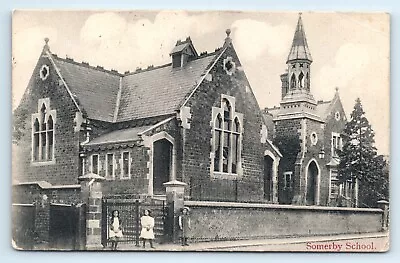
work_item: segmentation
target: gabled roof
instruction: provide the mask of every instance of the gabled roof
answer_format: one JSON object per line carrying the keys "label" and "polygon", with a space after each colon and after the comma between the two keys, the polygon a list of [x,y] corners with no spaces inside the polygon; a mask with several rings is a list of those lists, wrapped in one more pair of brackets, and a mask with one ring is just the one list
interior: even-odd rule
{"label": "gabled roof", "polygon": [[151,127],[152,126],[139,126],[141,127],[137,127],[120,130],[113,131],[100,136],[95,138],[86,144],[85,145],[85,146],[89,146],[102,144],[111,143],[117,143],[131,141],[135,141],[140,140],[140,138],[139,133],[140,133]]}
{"label": "gabled roof", "polygon": [[78,101],[85,111],[89,119],[111,122],[118,122],[157,116],[172,114],[178,110],[180,104],[192,91],[199,83],[202,77],[209,68],[214,60],[220,52],[219,50],[209,54],[204,54],[190,61],[182,67],[172,68],[171,63],[162,66],[154,67],[150,67],[144,70],[138,70],[132,73],[121,74],[114,70],[106,70],[102,67],[93,67],[84,62],[80,63],[68,58],[61,58],[56,55],[49,53],[55,66],[71,92],[71,96]]}
{"label": "gabled roof", "polygon": [[85,63],[80,63],[76,62],[71,59],[62,59],[53,54],[52,58],[61,75],[65,81],[73,95],[77,98],[89,117],[90,118],[103,121],[112,122],[116,105],[118,92],[120,83],[121,74],[111,71],[107,71],[100,67],[92,67]]}
{"label": "gabled roof", "polygon": [[189,37],[184,41],[178,40],[175,46],[171,52],[170,55],[172,55],[184,51],[187,47],[189,51],[190,49],[191,54],[188,55],[192,55],[196,57],[198,56],[196,49],[195,49],[190,37]]}
{"label": "gabled roof", "polygon": [[324,121],[329,114],[329,109],[332,102],[333,101],[318,101],[316,108],[317,115],[321,117]]}
{"label": "gabled roof", "polygon": [[304,31],[302,19],[300,13],[298,20],[297,26],[296,29],[292,43],[291,49],[288,56],[287,61],[288,62],[290,61],[299,59],[312,61],[312,59],[310,51],[307,43],[306,36]]}
{"label": "gabled roof", "polygon": [[189,62],[183,67],[174,68],[169,64],[149,70],[124,76],[122,80],[122,89],[117,122],[126,121],[134,119],[139,119],[148,117],[166,115],[174,113],[179,107],[182,101],[197,85],[201,77],[212,62],[216,56],[216,52],[205,56],[197,58]]}

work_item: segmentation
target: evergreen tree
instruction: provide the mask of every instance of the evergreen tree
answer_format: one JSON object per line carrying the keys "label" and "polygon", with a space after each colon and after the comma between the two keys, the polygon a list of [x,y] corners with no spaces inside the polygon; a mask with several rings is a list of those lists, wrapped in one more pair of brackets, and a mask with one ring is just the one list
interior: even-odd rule
{"label": "evergreen tree", "polygon": [[376,207],[376,202],[380,199],[388,197],[388,178],[385,174],[386,163],[383,158],[377,156],[377,152],[375,147],[374,132],[366,117],[359,98],[358,98],[351,114],[351,119],[346,125],[343,134],[343,138],[344,144],[342,150],[338,152],[340,157],[339,172],[339,179],[343,182],[349,181],[354,184],[358,179],[359,185],[359,206],[370,207]]}

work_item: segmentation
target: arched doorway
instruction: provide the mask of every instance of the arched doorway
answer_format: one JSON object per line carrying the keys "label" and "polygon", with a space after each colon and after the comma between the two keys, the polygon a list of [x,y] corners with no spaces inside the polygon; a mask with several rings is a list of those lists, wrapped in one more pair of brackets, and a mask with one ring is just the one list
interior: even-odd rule
{"label": "arched doorway", "polygon": [[318,183],[319,169],[315,161],[314,160],[309,163],[307,171],[307,175],[306,204],[309,205],[313,205],[317,204],[317,199]]}
{"label": "arched doorway", "polygon": [[273,186],[273,182],[272,178],[273,174],[273,169],[274,161],[270,156],[266,155],[265,157],[264,155],[264,199],[267,200],[272,201]]}
{"label": "arched doorway", "polygon": [[165,188],[163,183],[170,181],[172,170],[172,156],[173,144],[169,140],[165,139],[161,139],[154,142],[153,149],[153,194],[156,195],[165,194]]}

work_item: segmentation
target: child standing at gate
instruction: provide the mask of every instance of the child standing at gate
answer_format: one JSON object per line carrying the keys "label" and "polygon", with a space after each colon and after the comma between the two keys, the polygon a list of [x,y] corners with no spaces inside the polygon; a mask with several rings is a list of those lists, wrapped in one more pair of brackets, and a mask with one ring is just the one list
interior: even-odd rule
{"label": "child standing at gate", "polygon": [[182,246],[189,246],[188,241],[189,232],[191,228],[189,215],[189,211],[190,211],[188,207],[184,207],[181,209],[181,213],[178,219],[179,223],[179,227],[181,231],[181,236]]}
{"label": "child standing at gate", "polygon": [[145,248],[146,241],[149,241],[151,248],[154,248],[153,243],[154,238],[155,238],[153,229],[154,227],[154,219],[155,218],[151,217],[151,211],[147,209],[144,210],[144,215],[140,218],[142,230],[141,231],[140,238],[143,239],[143,248]]}
{"label": "child standing at gate", "polygon": [[109,236],[111,243],[111,249],[116,251],[118,243],[119,239],[123,236],[122,229],[122,222],[120,218],[119,212],[118,210],[114,210],[112,213],[111,218],[109,232]]}

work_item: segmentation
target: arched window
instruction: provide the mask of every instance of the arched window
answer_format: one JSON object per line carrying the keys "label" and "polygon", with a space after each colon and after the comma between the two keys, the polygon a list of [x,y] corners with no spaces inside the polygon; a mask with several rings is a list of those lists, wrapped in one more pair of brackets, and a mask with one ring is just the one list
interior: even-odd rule
{"label": "arched window", "polygon": [[294,72],[291,77],[290,84],[290,88],[291,90],[296,89],[296,78]]}
{"label": "arched window", "polygon": [[221,108],[213,108],[213,111],[218,112],[214,120],[214,136],[213,140],[214,152],[214,167],[213,165],[214,172],[219,172],[231,174],[237,174],[241,147],[240,143],[241,129],[240,119],[238,117],[238,113],[234,112],[234,100],[233,103],[223,97],[221,104]]}
{"label": "arched window", "polygon": [[214,158],[214,171],[220,171],[220,164],[221,148],[222,130],[223,132],[222,121],[223,123],[222,118],[220,114],[218,114],[216,119],[215,122],[215,134],[214,143],[215,147]]}
{"label": "arched window", "polygon": [[56,114],[55,110],[49,110],[49,103],[50,105],[49,99],[40,99],[39,107],[38,112],[33,114],[34,120],[32,126],[32,162],[41,162],[52,161],[54,158],[54,119]]}
{"label": "arched window", "polygon": [[298,80],[299,81],[299,85],[298,85],[300,89],[304,88],[304,76],[303,72],[300,72]]}
{"label": "arched window", "polygon": [[36,118],[34,122],[33,133],[33,159],[34,161],[38,161],[39,159],[39,145],[40,147],[39,140],[40,133],[39,124],[39,120]]}

